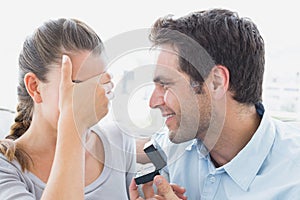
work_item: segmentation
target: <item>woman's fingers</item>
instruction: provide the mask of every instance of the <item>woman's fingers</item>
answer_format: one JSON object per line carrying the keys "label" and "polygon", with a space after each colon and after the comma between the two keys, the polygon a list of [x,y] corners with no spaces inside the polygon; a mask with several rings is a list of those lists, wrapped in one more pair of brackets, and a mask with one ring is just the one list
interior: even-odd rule
{"label": "woman's fingers", "polygon": [[100,75],[99,83],[101,84],[105,84],[111,81],[112,77],[112,75],[107,72],[105,72]]}
{"label": "woman's fingers", "polygon": [[106,97],[110,100],[112,100],[114,98],[114,94],[113,94],[112,90],[114,86],[113,82],[111,82],[112,75],[106,72],[100,75],[99,81],[100,85],[104,88]]}
{"label": "woman's fingers", "polygon": [[61,79],[60,83],[63,84],[71,83],[72,81],[72,63],[70,59],[67,55],[63,55],[62,58],[61,75]]}
{"label": "woman's fingers", "polygon": [[109,83],[102,84],[102,86],[106,92],[107,93],[111,92],[111,90],[112,90],[114,85],[113,84],[112,82],[107,82]]}
{"label": "woman's fingers", "polygon": [[[63,106],[69,104],[68,102],[71,101],[70,94],[69,96],[70,91],[67,90],[69,89],[72,84],[72,64],[71,60],[67,55],[63,55],[62,58],[61,71],[61,75],[59,95],[59,110],[61,111],[63,108]],[[67,103],[64,103],[65,102]]]}
{"label": "woman's fingers", "polygon": [[74,117],[77,127],[83,130],[92,126],[104,117],[108,112],[108,106],[109,102],[113,97],[112,88],[113,90],[113,84],[111,81],[111,75],[107,73],[103,73],[100,75],[91,78],[87,80],[81,80],[76,83],[72,82],[72,66],[71,59],[67,56],[63,54],[62,61],[61,75],[60,90],[60,110],[66,107],[68,112]]}
{"label": "woman's fingers", "polygon": [[113,99],[114,95],[112,91],[112,90],[114,86],[113,82],[111,82],[111,79],[112,75],[106,72],[103,73],[99,75],[94,77],[87,80],[85,81],[91,85],[93,84],[98,87],[103,88],[105,90],[105,94],[108,99],[111,100]]}

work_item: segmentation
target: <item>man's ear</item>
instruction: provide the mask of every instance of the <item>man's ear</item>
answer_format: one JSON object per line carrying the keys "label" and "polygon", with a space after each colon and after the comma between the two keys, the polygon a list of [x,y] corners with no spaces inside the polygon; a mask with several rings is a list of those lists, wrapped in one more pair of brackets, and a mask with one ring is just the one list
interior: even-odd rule
{"label": "man's ear", "polygon": [[228,69],[224,66],[220,65],[217,65],[213,67],[210,73],[210,84],[209,82],[211,93],[215,99],[222,99],[228,90],[229,86],[230,74]]}
{"label": "man's ear", "polygon": [[30,72],[24,76],[24,82],[28,93],[31,97],[35,103],[41,103],[42,101],[42,99],[39,88],[40,81],[39,80],[34,73]]}

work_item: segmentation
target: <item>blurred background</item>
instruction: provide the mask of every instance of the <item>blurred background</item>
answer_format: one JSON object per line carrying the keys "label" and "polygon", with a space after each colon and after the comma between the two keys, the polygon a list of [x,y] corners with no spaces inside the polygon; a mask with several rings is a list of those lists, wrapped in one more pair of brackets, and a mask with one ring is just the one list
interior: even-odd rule
{"label": "blurred background", "polygon": [[[296,1],[290,0],[275,2],[257,0],[247,1],[230,0],[190,1],[153,0],[149,1],[116,1],[112,0],[108,1],[36,1],[29,0],[25,1],[1,1],[0,6],[1,27],[0,48],[1,67],[0,80],[0,108],[15,110],[17,102],[16,88],[17,84],[17,70],[18,56],[26,36],[32,33],[34,29],[48,19],[55,19],[60,17],[77,18],[87,23],[96,31],[104,42],[120,34],[137,29],[149,28],[157,18],[169,14],[180,16],[188,14],[189,12],[212,8],[226,8],[238,12],[240,16],[252,19],[258,27],[265,41],[266,49],[266,61],[263,100],[266,108],[272,112],[273,116],[288,121],[300,118],[300,66],[299,62],[300,50],[300,36],[298,5]],[[151,92],[151,85],[135,90],[126,106],[131,118],[137,126],[144,127],[148,125],[149,117],[148,99]],[[114,74],[116,85],[126,73],[127,78],[134,79],[135,74],[128,74],[135,66],[142,65],[151,58],[137,53],[132,53],[131,55],[120,59],[111,66],[111,70]]]}

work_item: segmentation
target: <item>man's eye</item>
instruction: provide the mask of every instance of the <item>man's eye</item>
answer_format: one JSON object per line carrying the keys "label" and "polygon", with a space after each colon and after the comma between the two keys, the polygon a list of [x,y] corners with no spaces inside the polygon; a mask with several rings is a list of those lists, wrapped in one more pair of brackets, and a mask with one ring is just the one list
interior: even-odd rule
{"label": "man's eye", "polygon": [[162,88],[167,89],[169,88],[167,87],[171,84],[164,82],[159,82],[159,84]]}

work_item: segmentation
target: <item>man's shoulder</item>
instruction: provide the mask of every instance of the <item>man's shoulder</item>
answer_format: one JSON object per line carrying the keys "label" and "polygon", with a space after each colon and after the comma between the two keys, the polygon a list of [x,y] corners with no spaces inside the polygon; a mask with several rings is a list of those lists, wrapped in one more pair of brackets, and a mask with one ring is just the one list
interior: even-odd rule
{"label": "man's shoulder", "polygon": [[285,122],[278,120],[273,120],[274,128],[276,134],[275,134],[277,139],[283,142],[293,143],[300,144],[300,125],[294,122]]}
{"label": "man's shoulder", "polygon": [[275,137],[273,146],[272,147],[272,151],[273,155],[276,155],[276,157],[281,158],[280,160],[293,163],[292,165],[295,167],[300,169],[300,126],[294,123],[290,122],[285,122],[277,120],[274,120]]}

